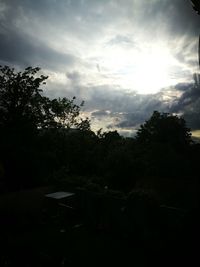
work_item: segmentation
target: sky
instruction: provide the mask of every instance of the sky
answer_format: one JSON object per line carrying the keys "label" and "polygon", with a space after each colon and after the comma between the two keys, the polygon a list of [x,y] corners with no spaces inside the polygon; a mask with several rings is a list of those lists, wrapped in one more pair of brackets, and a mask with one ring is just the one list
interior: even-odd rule
{"label": "sky", "polygon": [[84,100],[83,116],[88,116],[91,120],[91,128],[95,131],[102,127],[104,131],[117,130],[121,135],[132,136],[143,122],[149,118],[154,110],[173,113],[184,116],[188,124],[198,137],[200,133],[200,86],[193,81],[193,74],[198,72],[198,36],[200,32],[200,17],[194,11],[189,0],[52,0],[0,0],[0,65],[7,65],[21,70],[28,66],[41,67],[41,72],[49,77],[43,92],[51,98],[60,97],[77,97],[77,104]]}

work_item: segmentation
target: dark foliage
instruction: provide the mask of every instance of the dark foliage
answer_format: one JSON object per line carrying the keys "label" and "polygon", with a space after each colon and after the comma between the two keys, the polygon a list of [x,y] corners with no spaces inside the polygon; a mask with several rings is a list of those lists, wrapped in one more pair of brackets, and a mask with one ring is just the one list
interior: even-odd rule
{"label": "dark foliage", "polygon": [[158,111],[154,111],[154,112],[150,119],[143,124],[138,131],[136,137],[137,141],[146,145],[148,145],[158,143],[164,143],[174,147],[175,148],[183,148],[187,146],[192,142],[191,137],[190,129],[186,127],[186,123],[184,119],[175,115],[172,115],[168,113],[159,113]]}
{"label": "dark foliage", "polygon": [[[13,188],[29,187],[47,181],[50,173],[58,167],[58,161],[63,155],[63,149],[61,143],[63,144],[65,134],[62,133],[72,128],[81,132],[90,130],[90,123],[88,119],[82,119],[79,115],[83,103],[79,106],[74,103],[75,97],[71,100],[66,98],[58,99],[50,99],[43,95],[43,91],[41,87],[45,82],[48,77],[38,74],[39,68],[28,67],[22,72],[16,72],[14,69],[7,66],[3,67],[1,65],[0,70],[0,146],[1,152],[0,157],[1,163],[4,173],[2,180],[8,187]],[[44,135],[46,138],[44,141]]]}

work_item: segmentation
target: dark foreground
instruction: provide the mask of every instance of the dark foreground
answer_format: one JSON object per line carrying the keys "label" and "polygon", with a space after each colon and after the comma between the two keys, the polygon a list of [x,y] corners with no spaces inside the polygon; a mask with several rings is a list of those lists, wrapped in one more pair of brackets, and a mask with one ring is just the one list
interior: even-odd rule
{"label": "dark foreground", "polygon": [[82,217],[64,212],[56,215],[46,208],[45,203],[43,198],[45,190],[37,190],[33,192],[23,192],[1,196],[0,201],[0,229],[1,239],[0,266],[19,266],[23,267],[42,266],[113,266],[117,265],[126,266],[182,266],[180,265],[192,266],[196,263],[198,252],[198,222],[195,212],[190,212],[177,224],[177,217],[176,215],[168,221],[169,217],[165,214],[165,222],[156,233],[149,238],[142,238],[136,233],[125,234],[116,229],[112,231],[105,229],[93,227],[85,222]]}

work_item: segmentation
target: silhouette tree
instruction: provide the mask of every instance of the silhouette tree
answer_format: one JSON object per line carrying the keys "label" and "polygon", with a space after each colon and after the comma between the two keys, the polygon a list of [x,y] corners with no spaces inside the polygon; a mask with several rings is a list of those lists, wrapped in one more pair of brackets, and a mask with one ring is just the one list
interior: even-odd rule
{"label": "silhouette tree", "polygon": [[156,143],[163,143],[174,146],[175,147],[184,147],[192,142],[191,137],[190,129],[186,127],[186,123],[184,119],[175,115],[172,115],[168,113],[159,113],[158,111],[154,111],[153,114],[150,119],[146,121],[143,125],[141,125],[137,133],[136,140],[141,143],[149,144]]}
{"label": "silhouette tree", "polygon": [[[55,141],[61,134],[61,132],[69,132],[72,127],[80,130],[80,132],[87,132],[90,128],[90,122],[87,118],[83,120],[80,115],[80,110],[83,105],[82,102],[80,106],[75,104],[75,97],[71,99],[65,98],[51,99],[45,96],[41,88],[45,83],[48,77],[43,75],[39,75],[40,68],[27,67],[23,72],[16,72],[14,68],[0,66],[0,161],[5,171],[4,179],[9,187],[14,186],[17,188],[25,186],[32,186],[33,183],[36,183],[36,176],[40,184],[41,182],[40,178],[46,177],[55,170],[54,169],[60,167],[59,159],[53,155],[63,155],[63,149],[59,148],[48,142],[48,136],[53,136]],[[66,140],[62,137],[62,144]]]}
{"label": "silhouette tree", "polygon": [[83,101],[80,106],[79,106],[74,103],[75,97],[71,100],[64,98],[60,98],[51,100],[43,95],[43,90],[40,88],[45,82],[48,77],[43,75],[38,75],[40,68],[36,67],[37,68],[28,67],[22,72],[15,72],[14,68],[11,68],[7,66],[0,66],[0,128],[11,130],[19,130],[22,132],[30,130],[34,130],[48,128],[58,128],[62,127],[66,128],[75,127],[85,130],[90,128],[90,124],[88,119],[80,119],[80,109],[83,105]]}
{"label": "silhouette tree", "polygon": [[46,105],[46,98],[41,96],[41,89],[39,89],[40,84],[45,83],[44,81],[48,78],[42,75],[36,78],[34,76],[39,70],[39,68],[28,68],[22,73],[15,73],[14,69],[7,66],[3,67],[1,65],[0,70],[0,127],[3,128],[12,129],[29,128],[29,127],[33,128],[38,126],[45,121],[46,115],[44,111],[44,105]]}

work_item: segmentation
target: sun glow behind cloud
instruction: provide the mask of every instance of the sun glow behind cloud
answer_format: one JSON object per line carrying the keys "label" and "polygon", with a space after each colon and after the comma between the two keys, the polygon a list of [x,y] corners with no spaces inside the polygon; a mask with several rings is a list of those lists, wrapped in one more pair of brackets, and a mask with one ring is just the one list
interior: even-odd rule
{"label": "sun glow behind cloud", "polygon": [[106,47],[102,54],[102,59],[99,64],[102,73],[106,74],[114,83],[123,87],[141,94],[148,94],[155,93],[165,87],[176,84],[178,82],[172,77],[177,73],[172,73],[170,69],[177,69],[178,73],[178,67],[180,64],[172,55],[169,48],[158,43],[146,43],[145,45],[141,43],[141,48],[131,48],[127,49],[123,47],[112,47],[114,46]]}
{"label": "sun glow behind cloud", "polygon": [[[188,69],[190,62],[194,61],[192,57],[194,53],[193,48],[193,39],[189,37],[184,31],[182,35],[174,34],[171,25],[175,26],[171,21],[174,16],[172,11],[169,7],[170,15],[170,21],[168,21],[169,14],[164,16],[162,10],[166,4],[158,4],[158,0],[152,1],[133,0],[121,1],[106,1],[106,5],[94,0],[92,1],[77,1],[76,4],[72,1],[65,2],[64,0],[59,4],[47,7],[52,11],[45,13],[46,19],[44,20],[43,13],[38,12],[35,14],[32,9],[18,8],[18,15],[15,19],[15,24],[20,32],[31,39],[35,39],[37,31],[36,42],[31,42],[33,53],[29,51],[30,44],[25,45],[21,56],[18,52],[15,54],[23,58],[26,51],[28,56],[33,55],[33,59],[35,63],[43,68],[51,78],[51,82],[63,86],[65,85],[66,91],[70,88],[80,87],[87,88],[93,88],[97,86],[111,87],[113,91],[121,89],[122,91],[135,92],[139,94],[153,94],[158,92],[163,88],[174,85],[180,82],[187,82],[189,75],[191,76],[192,71]],[[149,15],[143,12],[147,7],[149,11]],[[70,72],[78,75],[65,75]],[[176,17],[180,13],[177,10]],[[53,18],[55,23],[51,22]],[[55,14],[55,9],[58,9]]]}

